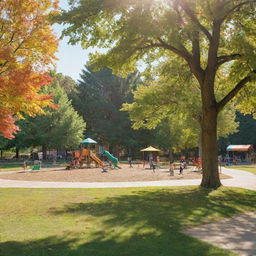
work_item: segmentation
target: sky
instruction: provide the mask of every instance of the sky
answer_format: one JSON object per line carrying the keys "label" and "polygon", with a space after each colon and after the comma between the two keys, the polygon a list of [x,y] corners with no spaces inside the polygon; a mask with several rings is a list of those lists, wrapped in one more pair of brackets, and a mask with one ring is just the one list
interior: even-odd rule
{"label": "sky", "polygon": [[[86,50],[81,48],[80,44],[74,45],[69,45],[68,42],[68,38],[66,37],[60,41],[59,44],[59,49],[56,55],[58,59],[56,63],[56,67],[57,71],[58,72],[62,73],[71,77],[75,80],[79,80],[81,71],[82,70],[89,59],[89,56],[90,50]],[[53,28],[55,32],[60,37],[61,33],[63,29],[63,27],[64,26],[55,24]],[[60,7],[67,10],[69,8],[68,4],[68,0],[60,0]],[[138,67],[138,71],[143,71],[145,69],[145,65],[141,62]],[[96,48],[93,48],[100,52],[104,52],[104,50]]]}
{"label": "sky", "polygon": [[[68,42],[68,38],[65,38],[59,42],[59,49],[56,55],[56,56],[59,60],[56,62],[56,66],[57,72],[60,72],[64,74],[70,76],[75,80],[79,79],[81,71],[88,60],[88,56],[89,52],[90,51],[82,49],[80,45],[69,45]],[[62,32],[63,26],[61,25],[54,25],[53,28],[55,32],[59,37],[61,34],[61,30]],[[68,7],[67,0],[60,0],[60,7],[64,9],[68,9]]]}

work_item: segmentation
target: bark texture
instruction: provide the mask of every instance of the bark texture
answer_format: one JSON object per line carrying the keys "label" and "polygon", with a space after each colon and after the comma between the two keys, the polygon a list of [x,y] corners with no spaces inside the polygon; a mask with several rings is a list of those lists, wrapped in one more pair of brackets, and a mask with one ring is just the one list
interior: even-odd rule
{"label": "bark texture", "polygon": [[204,111],[201,125],[202,133],[202,167],[203,175],[201,183],[201,186],[207,188],[218,188],[221,184],[219,176],[218,167],[218,157],[217,134],[217,112],[215,108],[210,109],[212,110]]}

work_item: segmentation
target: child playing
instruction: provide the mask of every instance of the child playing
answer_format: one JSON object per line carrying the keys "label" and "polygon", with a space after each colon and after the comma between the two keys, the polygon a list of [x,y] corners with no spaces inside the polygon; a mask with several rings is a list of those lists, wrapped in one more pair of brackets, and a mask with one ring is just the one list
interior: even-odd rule
{"label": "child playing", "polygon": [[102,168],[102,173],[107,172],[107,167],[103,165]]}
{"label": "child playing", "polygon": [[27,166],[26,160],[23,161],[23,167],[25,173]]}
{"label": "child playing", "polygon": [[172,161],[170,161],[170,169],[169,167],[170,176],[174,176],[174,165]]}
{"label": "child playing", "polygon": [[184,161],[181,161],[180,166],[180,173],[178,174],[182,175],[183,174],[184,166],[185,168]]}
{"label": "child playing", "polygon": [[132,159],[129,155],[128,159],[128,163],[130,168],[132,168]]}

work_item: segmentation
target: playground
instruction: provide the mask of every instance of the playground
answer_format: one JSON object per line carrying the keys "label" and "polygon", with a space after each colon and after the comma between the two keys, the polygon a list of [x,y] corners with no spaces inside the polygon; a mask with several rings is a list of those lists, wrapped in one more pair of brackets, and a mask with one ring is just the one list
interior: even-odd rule
{"label": "playground", "polygon": [[[67,170],[63,167],[53,168],[44,168],[39,171],[31,171],[29,170],[25,172],[23,171],[4,173],[0,174],[1,179],[19,180],[32,181],[51,181],[58,182],[56,181],[65,182],[114,182],[137,181],[151,181],[164,180],[187,179],[201,179],[201,172],[195,171],[195,167],[189,167],[183,171],[182,175],[180,176],[178,166],[174,171],[174,176],[170,176],[169,169],[167,168],[158,168],[154,171],[147,166],[144,169],[142,164],[134,164],[131,169],[128,164],[119,164],[120,168],[112,169],[108,167],[106,172],[102,172],[102,168],[77,169]],[[227,175],[221,174],[221,178],[229,178]]]}
{"label": "playground", "polygon": [[[188,165],[184,160],[170,164],[170,162],[160,162],[158,155],[160,150],[151,146],[141,150],[143,152],[143,156],[141,160],[132,161],[130,156],[128,158],[128,162],[119,162],[117,158],[101,146],[97,147],[92,150],[88,144],[96,144],[98,143],[90,138],[88,138],[81,142],[81,145],[85,144],[87,148],[82,147],[76,150],[70,151],[71,156],[71,160],[65,165],[60,166],[56,165],[51,167],[42,168],[42,163],[39,159],[34,161],[34,165],[30,165],[30,169],[24,166],[24,171],[9,172],[1,173],[0,179],[24,181],[66,182],[123,182],[146,181],[177,180],[184,180],[201,179],[202,176],[200,163],[192,162]],[[229,176],[220,173],[220,179],[230,178]]]}

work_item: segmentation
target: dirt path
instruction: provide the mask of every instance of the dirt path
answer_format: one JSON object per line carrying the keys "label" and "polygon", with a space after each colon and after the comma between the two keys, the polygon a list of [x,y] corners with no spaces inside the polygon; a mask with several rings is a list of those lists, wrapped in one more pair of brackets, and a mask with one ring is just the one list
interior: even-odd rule
{"label": "dirt path", "polygon": [[[142,165],[131,168],[126,164],[120,165],[123,169],[108,169],[107,172],[102,173],[102,169],[98,168],[86,169],[81,169],[65,170],[65,167],[59,168],[50,168],[32,172],[31,171],[23,172],[23,171],[12,173],[1,173],[0,178],[3,179],[25,181],[32,181],[55,182],[122,182],[145,181],[173,180],[201,179],[201,173],[193,171],[193,168],[189,168],[184,170],[183,175],[179,175],[179,171],[177,168],[175,171],[175,175],[170,177],[168,169],[156,169],[154,173],[151,169],[144,169]],[[222,174],[222,178],[226,178],[228,177]]]}

